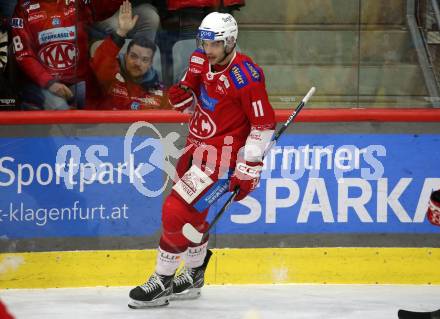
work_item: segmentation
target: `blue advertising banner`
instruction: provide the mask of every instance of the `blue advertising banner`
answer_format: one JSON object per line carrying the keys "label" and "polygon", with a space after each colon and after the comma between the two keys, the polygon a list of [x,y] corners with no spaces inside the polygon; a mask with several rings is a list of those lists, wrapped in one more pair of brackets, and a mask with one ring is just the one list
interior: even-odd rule
{"label": "blue advertising banner", "polygon": [[155,164],[162,165],[161,145],[157,139],[142,137],[133,137],[129,142],[134,145],[146,145],[141,149],[127,150],[127,137],[42,137],[40,138],[1,138],[0,144],[0,236],[10,239],[41,237],[98,236],[127,236],[150,235],[160,229],[160,213],[163,200],[162,195],[166,181],[165,174]]}
{"label": "blue advertising banner", "polygon": [[[328,134],[330,135],[287,135],[282,137],[266,158],[264,172],[258,188],[248,197],[240,203],[235,203],[230,207],[229,212],[218,224],[217,234],[288,234],[311,233],[432,233],[440,231],[439,227],[433,227],[426,221],[425,216],[430,194],[434,190],[440,188],[440,135],[397,135],[391,134],[375,135],[367,134],[345,135]],[[212,210],[211,215],[220,209],[222,202],[219,201]]]}
{"label": "blue advertising banner", "polygon": [[[259,187],[241,203],[234,203],[219,223],[216,231],[221,234],[266,234],[333,233],[432,233],[440,231],[424,220],[430,191],[440,188],[440,135],[373,134],[339,135],[289,135],[285,134],[265,158],[265,167]],[[166,158],[179,156],[174,144],[176,137],[170,133],[165,140],[156,136],[135,136],[131,127],[125,137],[102,137],[98,136],[66,137],[0,138],[0,237],[11,239],[46,237],[150,236],[160,230],[163,192],[174,171]],[[221,200],[211,208],[210,217],[221,207]]]}

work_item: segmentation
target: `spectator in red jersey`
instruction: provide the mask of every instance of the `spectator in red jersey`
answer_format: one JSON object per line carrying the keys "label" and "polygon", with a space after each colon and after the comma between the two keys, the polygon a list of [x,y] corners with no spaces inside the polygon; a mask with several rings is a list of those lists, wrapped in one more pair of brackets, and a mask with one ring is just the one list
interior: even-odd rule
{"label": "spectator in red jersey", "polygon": [[10,14],[8,10],[7,3],[3,2],[4,3],[0,2],[0,110],[14,110],[16,103],[16,94],[14,87],[11,83],[11,66],[9,56],[9,52],[8,48],[10,43],[10,38],[8,34],[10,23]]}
{"label": "spectator in red jersey", "polygon": [[0,12],[0,74],[4,72],[7,63],[8,57],[8,35],[7,26],[1,22],[3,22],[3,16],[1,10]]}
{"label": "spectator in red jersey", "polygon": [[163,86],[160,84],[157,72],[152,67],[153,58],[156,50],[155,43],[146,37],[139,37],[135,38],[129,43],[126,53],[119,54],[121,48],[124,44],[126,37],[135,26],[139,16],[133,16],[132,4],[128,1],[124,1],[120,8],[118,15],[118,26],[115,32],[100,45],[91,61],[91,65],[101,87],[104,97],[98,106],[101,109],[122,109],[129,110],[166,108],[168,104],[164,94]]}
{"label": "spectator in red jersey", "polygon": [[16,10],[11,22],[12,26],[12,41],[17,62],[20,68],[25,74],[28,80],[21,93],[22,105],[23,109],[51,109],[64,110],[72,108],[81,108],[85,105],[86,93],[86,81],[88,86],[87,93],[96,91],[90,88],[93,82],[91,78],[92,73],[89,66],[87,26],[93,21],[92,12],[88,0],[20,0],[17,5]]}

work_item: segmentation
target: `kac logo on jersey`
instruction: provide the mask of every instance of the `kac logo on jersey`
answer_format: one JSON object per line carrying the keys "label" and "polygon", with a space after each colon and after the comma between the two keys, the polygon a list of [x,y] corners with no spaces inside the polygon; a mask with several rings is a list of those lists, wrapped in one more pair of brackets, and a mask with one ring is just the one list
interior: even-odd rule
{"label": "kac logo on jersey", "polygon": [[189,129],[191,134],[198,138],[202,139],[206,139],[214,136],[217,131],[217,128],[215,123],[209,115],[208,113],[204,112],[201,107],[196,107],[195,113],[193,115],[190,122]]}
{"label": "kac logo on jersey", "polygon": [[60,70],[64,70],[70,68],[74,66],[77,54],[77,50],[73,44],[68,42],[57,42],[49,45],[40,50],[39,55],[41,61],[51,69]]}
{"label": "kac logo on jersey", "polygon": [[230,71],[230,74],[233,81],[235,85],[238,89],[245,87],[248,83],[246,76],[241,68],[236,64],[237,65],[233,65]]}

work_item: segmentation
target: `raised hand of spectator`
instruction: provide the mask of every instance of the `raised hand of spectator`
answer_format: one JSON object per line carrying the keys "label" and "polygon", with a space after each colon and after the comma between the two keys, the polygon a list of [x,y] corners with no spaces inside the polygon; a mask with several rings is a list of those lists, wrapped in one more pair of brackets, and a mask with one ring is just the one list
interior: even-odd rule
{"label": "raised hand of spectator", "polygon": [[49,86],[48,89],[50,92],[54,94],[67,100],[71,99],[73,97],[73,93],[72,92],[67,86],[63,84],[58,82],[55,82]]}
{"label": "raised hand of spectator", "polygon": [[116,31],[117,34],[122,37],[126,37],[129,32],[133,29],[137,22],[139,17],[138,15],[133,16],[131,3],[127,0],[125,0],[120,7],[119,12],[118,23],[118,27]]}

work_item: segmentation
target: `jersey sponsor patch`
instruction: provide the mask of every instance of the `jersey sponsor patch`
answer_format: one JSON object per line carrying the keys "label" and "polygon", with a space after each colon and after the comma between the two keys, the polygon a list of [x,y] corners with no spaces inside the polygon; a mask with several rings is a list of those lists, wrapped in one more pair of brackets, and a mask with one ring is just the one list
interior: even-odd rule
{"label": "jersey sponsor patch", "polygon": [[221,95],[226,95],[226,92],[222,85],[219,82],[216,87],[216,93],[217,93]]}
{"label": "jersey sponsor patch", "polygon": [[213,184],[205,194],[200,198],[197,201],[193,206],[197,211],[202,212],[208,208],[213,204],[224,194],[228,191],[229,187],[229,177],[233,174],[233,170],[228,171],[223,177]]}
{"label": "jersey sponsor patch", "polygon": [[191,58],[191,62],[201,65],[203,65],[205,61],[206,60],[201,57],[196,56],[192,56]]}
{"label": "jersey sponsor patch", "polygon": [[74,66],[77,54],[77,51],[73,43],[67,42],[55,42],[57,43],[52,43],[42,48],[39,53],[40,60],[47,66],[52,69],[57,70],[63,70],[68,69]]}
{"label": "jersey sponsor patch", "polygon": [[12,28],[21,28],[19,29],[23,28],[23,19],[21,18],[12,18],[10,24]]}
{"label": "jersey sponsor patch", "polygon": [[59,41],[74,40],[76,36],[75,29],[74,25],[70,27],[64,27],[49,29],[38,33],[38,37],[40,45],[41,45],[52,42]]}
{"label": "jersey sponsor patch", "polygon": [[261,74],[259,70],[256,66],[251,63],[247,61],[245,61],[244,64],[246,68],[251,76],[251,79],[255,82],[260,82],[261,78]]}
{"label": "jersey sponsor patch", "polygon": [[41,11],[33,13],[28,16],[27,21],[31,23],[33,22],[37,22],[38,21],[47,19],[47,15],[45,11]]}
{"label": "jersey sponsor patch", "polygon": [[52,17],[52,24],[53,26],[57,26],[61,25],[61,21],[60,17],[54,16],[56,17]]}
{"label": "jersey sponsor patch", "polygon": [[202,70],[196,67],[190,67],[189,70],[191,73],[196,74],[201,74],[202,72]]}
{"label": "jersey sponsor patch", "polygon": [[219,79],[219,81],[223,83],[224,87],[227,89],[229,89],[230,86],[229,81],[226,75],[222,74]]}
{"label": "jersey sponsor patch", "polygon": [[28,8],[27,9],[28,14],[30,11],[39,9],[40,8],[40,4],[38,3],[34,3],[36,4],[30,4]]}
{"label": "jersey sponsor patch", "polygon": [[218,102],[218,100],[213,98],[208,95],[208,93],[203,85],[201,85],[200,88],[200,99],[203,108],[213,112],[215,111],[215,108]]}
{"label": "jersey sponsor patch", "polygon": [[189,204],[190,204],[206,189],[212,184],[213,184],[213,180],[204,172],[200,168],[195,165],[193,165],[172,188]]}
{"label": "jersey sponsor patch", "polygon": [[127,89],[124,85],[117,83],[112,87],[111,92],[111,94],[115,96],[126,97],[128,97],[128,93]]}
{"label": "jersey sponsor patch", "polygon": [[130,107],[132,111],[133,110],[139,110],[140,106],[140,103],[135,101],[133,102],[132,102]]}
{"label": "jersey sponsor patch", "polygon": [[142,105],[149,107],[159,107],[160,105],[160,100],[157,99],[153,97],[151,97],[145,96],[147,97],[141,97],[136,99],[139,100]]}
{"label": "jersey sponsor patch", "polygon": [[245,87],[249,83],[247,78],[245,74],[241,68],[240,69],[239,65],[235,64],[236,65],[233,65],[230,71],[230,75],[235,85],[238,89]]}

